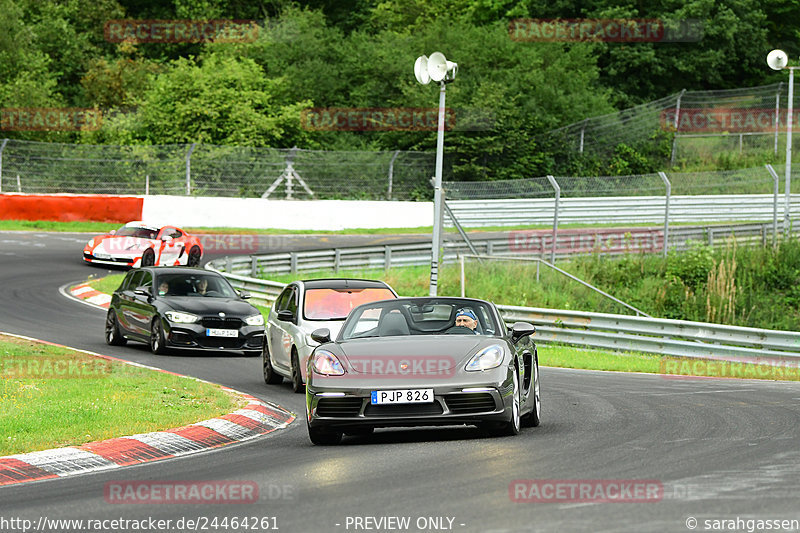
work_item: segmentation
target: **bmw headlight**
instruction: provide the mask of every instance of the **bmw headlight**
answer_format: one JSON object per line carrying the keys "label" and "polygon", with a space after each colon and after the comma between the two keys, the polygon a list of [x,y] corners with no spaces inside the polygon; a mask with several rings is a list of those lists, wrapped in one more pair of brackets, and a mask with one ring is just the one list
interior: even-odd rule
{"label": "bmw headlight", "polygon": [[318,350],[313,353],[312,368],[319,374],[333,376],[343,375],[345,373],[343,366],[334,354],[326,350]]}
{"label": "bmw headlight", "polygon": [[164,313],[167,318],[170,322],[179,323],[193,323],[199,321],[201,318],[194,314],[176,311],[168,311]]}
{"label": "bmw headlight", "polygon": [[250,316],[244,319],[245,323],[250,326],[264,326],[264,320],[263,315],[259,314]]}
{"label": "bmw headlight", "polygon": [[502,345],[492,345],[478,352],[468,363],[465,368],[466,371],[480,371],[492,369],[498,367],[502,362],[504,358],[504,351]]}

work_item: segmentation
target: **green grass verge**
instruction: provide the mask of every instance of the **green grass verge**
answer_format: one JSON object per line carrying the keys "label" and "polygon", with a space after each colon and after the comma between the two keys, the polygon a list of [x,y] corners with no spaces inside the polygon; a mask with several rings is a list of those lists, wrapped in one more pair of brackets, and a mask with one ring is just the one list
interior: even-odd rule
{"label": "green grass verge", "polygon": [[244,405],[244,401],[210,384],[107,360],[69,349],[0,335],[0,425],[3,429],[0,439],[0,456],[74,445],[121,436],[156,431],[178,427],[229,413]]}

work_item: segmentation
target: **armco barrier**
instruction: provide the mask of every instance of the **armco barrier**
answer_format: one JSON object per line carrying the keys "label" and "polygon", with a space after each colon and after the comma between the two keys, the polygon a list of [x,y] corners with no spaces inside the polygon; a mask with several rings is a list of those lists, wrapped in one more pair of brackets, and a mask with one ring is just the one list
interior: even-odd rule
{"label": "armco barrier", "polygon": [[[431,243],[416,243],[346,248],[226,257],[211,262],[210,267],[227,273],[254,278],[264,273],[277,274],[291,274],[322,270],[373,269],[430,264]],[[663,247],[663,233],[661,228],[634,227],[630,228],[570,229],[559,232],[556,242],[556,258],[561,259],[576,255],[591,253],[617,255],[632,252],[658,252]],[[685,250],[694,240],[713,246],[725,246],[728,238],[734,236],[738,245],[755,244],[765,245],[772,240],[772,223],[757,224],[676,227],[669,233],[670,249]],[[469,238],[479,255],[530,256],[549,259],[552,246],[552,230],[518,230],[508,232],[502,237],[480,238],[473,235]],[[444,262],[455,262],[459,255],[473,253],[464,241],[449,240],[444,243]],[[777,226],[782,233],[782,223]]]}
{"label": "armco barrier", "polygon": [[[517,321],[531,322],[537,326],[536,341],[543,343],[560,343],[572,345],[688,357],[727,358],[800,358],[800,333],[687,321],[586,312],[498,305],[507,325]],[[288,261],[296,266],[304,263],[318,265],[320,256],[333,261],[361,252],[360,258],[372,258],[361,266],[390,263],[402,252],[420,254],[420,245],[405,245],[406,250],[401,246],[333,250],[274,255],[271,259],[285,266],[287,258],[278,255],[289,256]],[[221,271],[235,287],[249,290],[256,301],[270,306],[285,285],[277,282],[257,279],[224,271],[239,265],[250,269],[257,261],[257,256],[241,258],[228,258],[207,264],[206,268]]]}

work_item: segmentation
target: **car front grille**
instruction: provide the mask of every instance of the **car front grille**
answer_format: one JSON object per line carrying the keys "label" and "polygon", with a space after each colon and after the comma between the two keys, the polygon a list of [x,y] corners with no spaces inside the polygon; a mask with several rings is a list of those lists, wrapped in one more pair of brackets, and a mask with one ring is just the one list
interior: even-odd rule
{"label": "car front grille", "polygon": [[367,404],[364,415],[370,417],[411,417],[416,416],[439,415],[443,414],[442,406],[437,402],[431,403],[408,404],[394,405],[377,405]]}
{"label": "car front grille", "polygon": [[360,413],[361,408],[363,401],[361,397],[324,397],[319,399],[317,406],[317,415],[321,417],[357,417]]}
{"label": "car front grille", "polygon": [[216,349],[220,348],[225,349],[241,349],[243,346],[243,339],[239,338],[215,337],[198,337],[197,342],[201,347],[206,348]]}
{"label": "car front grille", "polygon": [[206,328],[223,329],[240,329],[243,325],[243,320],[237,318],[204,317],[201,321],[202,326]]}
{"label": "car front grille", "polygon": [[485,412],[490,411],[494,411],[496,408],[494,397],[489,393],[471,393],[447,395],[444,399],[450,411],[454,414],[465,414]]}

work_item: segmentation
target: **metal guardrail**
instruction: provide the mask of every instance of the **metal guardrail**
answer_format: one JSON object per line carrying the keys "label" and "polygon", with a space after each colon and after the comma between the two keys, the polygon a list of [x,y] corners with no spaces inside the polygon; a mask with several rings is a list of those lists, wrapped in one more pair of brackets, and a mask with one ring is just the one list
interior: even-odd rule
{"label": "metal guardrail", "polygon": [[[537,326],[536,340],[542,344],[555,343],[589,347],[687,357],[722,358],[749,358],[760,357],[783,358],[800,358],[800,332],[780,331],[697,322],[564,310],[497,305],[507,325],[520,320]],[[223,272],[235,287],[250,291],[254,301],[266,305],[271,305],[285,285],[277,282],[250,278]]]}
{"label": "metal guardrail", "polygon": [[[776,207],[776,196],[772,194],[671,196],[669,202],[669,225],[680,223],[733,222],[739,220],[772,221],[776,212],[779,219],[783,218],[783,206],[781,201]],[[561,196],[558,202],[558,213],[559,223],[601,224],[664,223],[666,196],[629,196],[572,198]],[[464,227],[486,227],[553,224],[556,205],[553,198],[512,199],[446,200],[453,214]],[[800,213],[800,195],[791,195],[791,213]]]}
{"label": "metal guardrail", "polygon": [[[575,311],[497,305],[508,324],[518,321],[531,322],[537,326],[536,340],[542,343],[560,343],[572,345],[677,356],[719,358],[743,357],[800,358],[800,332],[781,331],[698,322]],[[395,246],[331,250],[262,256],[263,264],[286,267],[287,260],[298,269],[302,265],[318,269],[329,261],[338,261],[341,268],[345,265],[355,266],[359,260],[367,260],[358,267],[393,264],[403,252],[410,255],[402,256],[402,264],[426,250],[425,245],[401,245]],[[258,256],[234,258],[209,263],[206,268],[218,271],[227,277],[235,287],[250,291],[254,301],[267,305],[271,305],[285,285],[277,282],[253,278],[227,271],[241,265],[244,270],[258,264]]]}
{"label": "metal guardrail", "polygon": [[574,311],[532,308],[497,305],[506,322],[524,321],[533,323],[537,326],[536,339],[542,342],[552,342],[591,347],[689,357],[749,357],[800,358],[800,332],[780,331],[697,322]]}
{"label": "metal guardrail", "polygon": [[[254,278],[263,273],[276,274],[296,274],[322,270],[385,269],[404,266],[425,265],[430,263],[431,253],[431,243],[399,244],[266,254],[221,258],[208,263],[212,268],[221,272]],[[444,241],[443,262],[450,263],[457,261],[460,255],[477,253],[481,255],[550,258],[552,251],[552,232],[543,229],[540,233],[523,230],[509,233],[502,237],[484,238],[471,237],[472,248],[462,241]],[[688,248],[690,241],[704,242],[711,246],[724,246],[730,236],[734,236],[738,244],[757,244],[765,245],[772,239],[772,223],[754,224],[683,227],[672,228],[669,235],[670,249],[681,250]],[[592,250],[573,246],[573,236],[563,232],[556,237],[555,255],[558,260],[588,253]],[[651,252],[661,248],[662,228],[638,228],[645,232],[651,232],[653,242],[648,245]],[[624,246],[617,246],[610,250],[598,249],[598,253],[617,255],[627,253]],[[526,245],[520,249],[515,240],[519,235],[526,238]]]}

